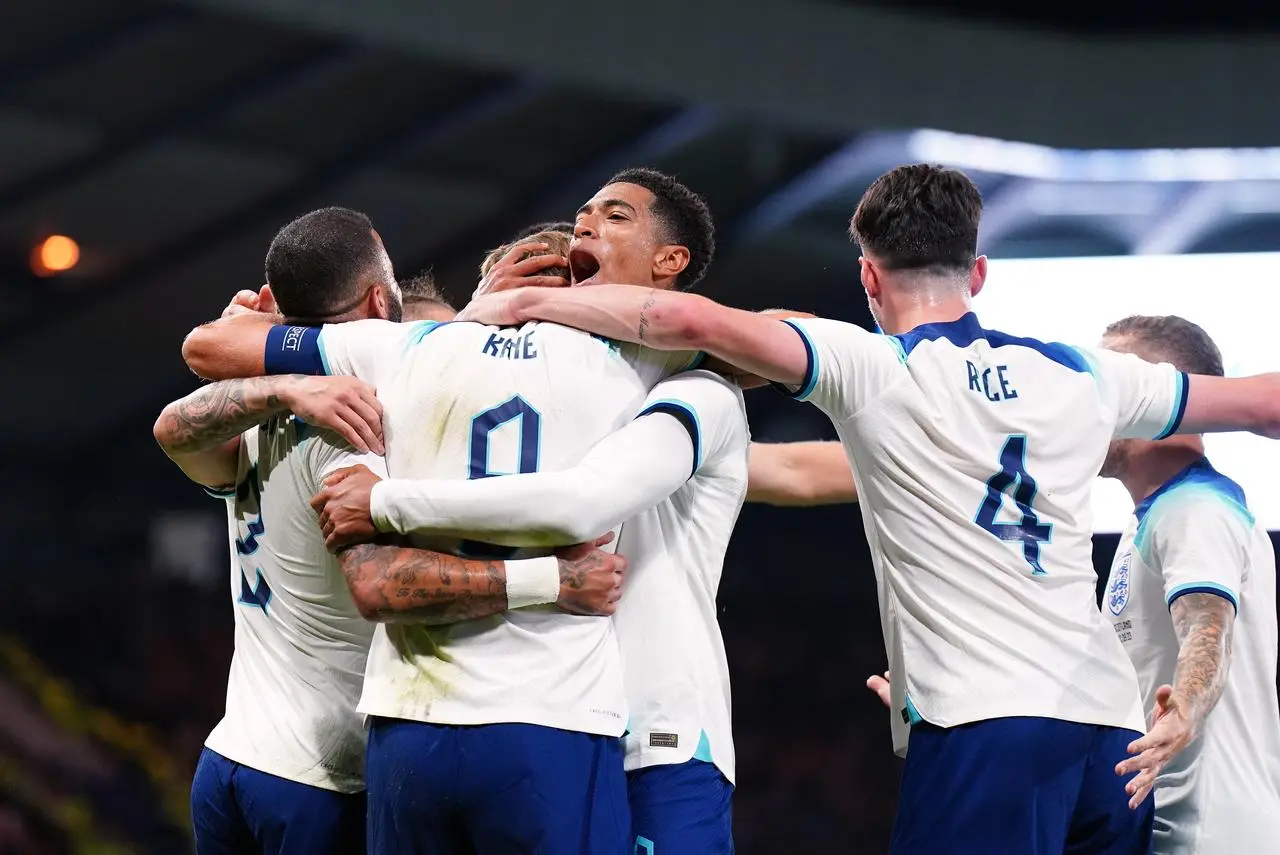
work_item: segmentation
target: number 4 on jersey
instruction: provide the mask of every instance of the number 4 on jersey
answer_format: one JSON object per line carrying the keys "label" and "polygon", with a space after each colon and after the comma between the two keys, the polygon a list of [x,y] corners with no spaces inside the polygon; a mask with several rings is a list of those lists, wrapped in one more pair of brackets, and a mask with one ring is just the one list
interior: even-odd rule
{"label": "number 4 on jersey", "polygon": [[[975,518],[977,524],[1000,540],[1021,544],[1025,560],[1031,566],[1033,576],[1046,574],[1040,562],[1040,545],[1051,540],[1052,524],[1041,523],[1032,506],[1037,493],[1036,481],[1025,470],[1027,440],[1025,435],[1012,435],[1007,439],[1000,456],[1001,469],[987,481],[987,494]],[[1012,498],[1021,516],[1019,523],[1004,523],[996,521],[1006,493]]]}

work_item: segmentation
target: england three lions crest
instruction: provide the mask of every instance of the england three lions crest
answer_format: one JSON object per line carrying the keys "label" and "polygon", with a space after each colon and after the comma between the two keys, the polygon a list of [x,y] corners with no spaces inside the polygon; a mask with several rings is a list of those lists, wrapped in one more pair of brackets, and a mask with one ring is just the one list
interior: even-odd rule
{"label": "england three lions crest", "polygon": [[1127,604],[1130,590],[1129,577],[1132,553],[1128,552],[1123,557],[1113,575],[1112,580],[1107,592],[1107,606],[1113,615],[1119,616]]}

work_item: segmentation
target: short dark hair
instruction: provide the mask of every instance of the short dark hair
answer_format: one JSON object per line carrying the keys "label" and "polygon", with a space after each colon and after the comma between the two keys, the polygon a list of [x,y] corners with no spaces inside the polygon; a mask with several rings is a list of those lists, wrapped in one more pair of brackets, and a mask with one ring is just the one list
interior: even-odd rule
{"label": "short dark hair", "polygon": [[455,311],[456,309],[442,290],[438,286],[431,271],[425,270],[406,280],[399,281],[404,303],[432,303],[441,305]]}
{"label": "short dark hair", "polygon": [[1108,337],[1128,339],[1139,345],[1140,354],[1149,361],[1167,361],[1179,370],[1191,374],[1224,376],[1223,360],[1217,345],[1202,327],[1181,317],[1173,315],[1159,316],[1133,315],[1115,322],[1106,328],[1104,335]]}
{"label": "short dark hair", "polygon": [[281,228],[272,241],[265,262],[266,279],[282,312],[288,317],[320,319],[350,310],[360,299],[367,276],[378,267],[382,253],[369,217],[363,213],[340,207],[328,207],[305,214]]}
{"label": "short dark hair", "polygon": [[960,171],[934,165],[916,164],[896,168],[879,177],[863,195],[851,220],[850,234],[863,250],[888,270],[922,270],[938,275],[949,275],[968,270],[976,258],[978,229],[982,210],[982,196],[971,180]]}
{"label": "short dark hair", "polygon": [[525,228],[514,235],[507,245],[524,241],[538,234],[545,232],[560,232],[572,236],[574,231],[574,223],[565,221],[539,223]]}
{"label": "short dark hair", "polygon": [[689,251],[690,259],[685,269],[676,277],[675,286],[681,290],[689,290],[703,278],[714,255],[715,247],[714,224],[709,208],[702,198],[670,175],[648,168],[630,168],[616,174],[605,184],[628,183],[643,187],[655,196],[652,213],[666,231],[665,238],[671,242],[683,246]]}

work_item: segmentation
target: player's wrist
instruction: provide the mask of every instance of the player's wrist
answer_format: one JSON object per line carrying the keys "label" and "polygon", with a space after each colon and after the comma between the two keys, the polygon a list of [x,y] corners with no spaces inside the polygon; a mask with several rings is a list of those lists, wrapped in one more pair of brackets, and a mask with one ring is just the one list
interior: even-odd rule
{"label": "player's wrist", "polygon": [[557,603],[560,593],[559,559],[554,556],[530,559],[511,560],[505,561],[507,603],[508,610],[537,605],[547,605]]}

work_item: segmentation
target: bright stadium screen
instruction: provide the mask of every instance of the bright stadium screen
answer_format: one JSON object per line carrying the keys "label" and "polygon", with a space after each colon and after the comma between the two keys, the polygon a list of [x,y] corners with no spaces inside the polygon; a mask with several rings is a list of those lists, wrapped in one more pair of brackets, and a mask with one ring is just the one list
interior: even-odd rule
{"label": "bright stadium screen", "polygon": [[[1047,340],[1080,345],[1096,345],[1108,323],[1131,314],[1175,314],[1200,324],[1219,345],[1229,377],[1280,370],[1280,253],[992,260],[986,286],[975,304],[985,327]],[[1243,487],[1251,510],[1270,530],[1280,529],[1280,443],[1245,434],[1225,434],[1207,437],[1206,448],[1212,464]],[[1132,510],[1132,503],[1118,480],[1099,480],[1093,493],[1096,532],[1121,532]]]}

